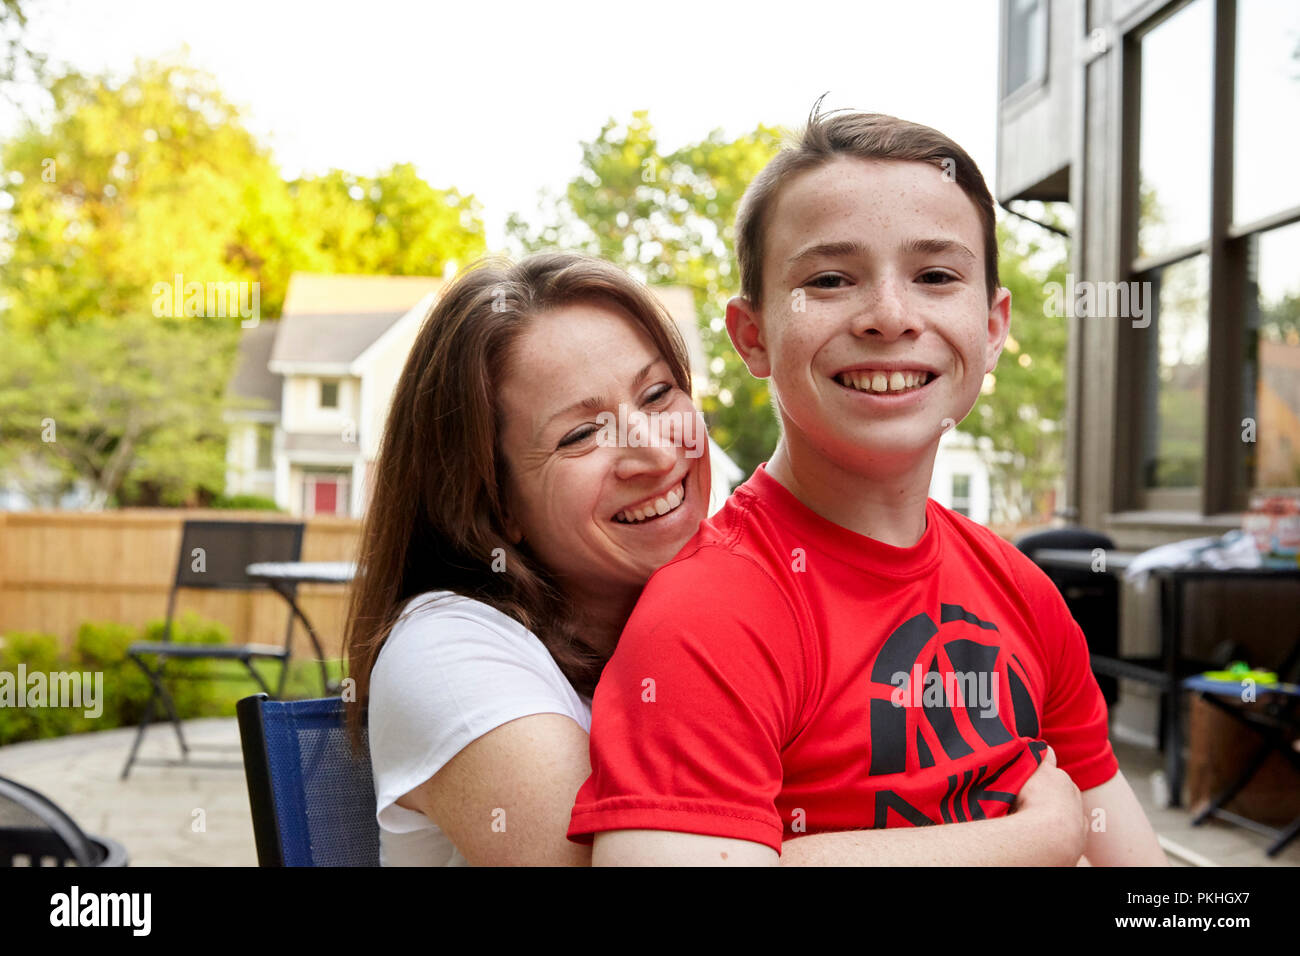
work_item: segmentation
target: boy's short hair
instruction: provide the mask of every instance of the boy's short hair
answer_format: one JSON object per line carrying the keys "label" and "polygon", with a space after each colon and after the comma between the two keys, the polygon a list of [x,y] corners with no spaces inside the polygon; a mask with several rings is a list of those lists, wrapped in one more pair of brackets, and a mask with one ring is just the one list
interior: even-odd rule
{"label": "boy's short hair", "polygon": [[735,246],[740,272],[742,297],[761,308],[766,221],[783,185],[795,174],[816,168],[840,156],[879,160],[927,162],[949,176],[973,202],[981,223],[984,241],[985,278],[990,305],[999,286],[994,201],[976,164],[959,145],[935,129],[882,114],[839,111],[821,115],[819,98],[796,145],[787,145],[764,167],[747,188],[739,205],[735,228]]}

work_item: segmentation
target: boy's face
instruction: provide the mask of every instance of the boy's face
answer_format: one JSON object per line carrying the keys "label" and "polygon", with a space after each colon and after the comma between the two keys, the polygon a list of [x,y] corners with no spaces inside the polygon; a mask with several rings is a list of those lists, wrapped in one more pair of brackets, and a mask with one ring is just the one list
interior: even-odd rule
{"label": "boy's face", "polygon": [[1009,329],[1009,292],[999,288],[990,307],[985,286],[982,230],[975,206],[959,186],[930,164],[840,157],[786,182],[773,204],[766,228],[762,315],[746,299],[732,299],[726,320],[734,344],[754,376],[771,378],[788,438],[810,444],[827,458],[851,470],[863,472],[902,471],[935,448],[941,433],[965,417],[978,397],[985,374],[994,368]]}

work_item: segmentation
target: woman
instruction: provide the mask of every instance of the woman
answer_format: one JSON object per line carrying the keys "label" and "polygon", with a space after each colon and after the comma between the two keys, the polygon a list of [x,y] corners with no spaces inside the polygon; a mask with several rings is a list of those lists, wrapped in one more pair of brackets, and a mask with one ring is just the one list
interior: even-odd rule
{"label": "woman", "polygon": [[[486,264],[457,278],[429,314],[398,381],[373,479],[345,639],[357,702],[349,717],[358,743],[366,707],[384,865],[590,865],[591,849],[565,838],[575,794],[590,772],[588,745],[593,688],[645,583],[695,532],[709,505],[710,469],[702,424],[690,400],[690,377],[684,347],[669,316],[647,291],[611,264],[573,254],[544,254],[510,265]],[[868,862],[880,844],[862,832],[788,841],[783,864]],[[1021,790],[1017,806],[1026,825],[1051,826],[1076,794],[1064,773],[1041,771]]]}
{"label": "woman", "polygon": [[[349,617],[346,646],[360,706],[352,711],[354,732],[367,705],[384,864],[589,864],[591,851],[564,838],[573,797],[589,770],[587,751],[591,692],[645,581],[690,538],[707,511],[710,473],[703,429],[690,398],[690,376],[684,346],[671,320],[650,293],[611,264],[576,255],[543,254],[511,267],[491,263],[463,274],[446,290],[419,333],[395,392],[375,472]],[[622,418],[637,438],[622,441],[601,423]]]}

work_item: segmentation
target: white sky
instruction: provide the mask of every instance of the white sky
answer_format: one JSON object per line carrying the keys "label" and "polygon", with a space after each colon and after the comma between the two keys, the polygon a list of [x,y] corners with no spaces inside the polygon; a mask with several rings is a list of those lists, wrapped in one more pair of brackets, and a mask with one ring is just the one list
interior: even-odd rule
{"label": "white sky", "polygon": [[412,162],[431,185],[474,193],[483,204],[490,247],[501,248],[508,213],[533,214],[540,188],[560,189],[577,171],[580,141],[594,138],[606,118],[627,119],[634,109],[648,109],[664,150],[701,138],[716,127],[736,136],[760,123],[798,127],[818,95],[829,90],[826,105],[890,113],[939,128],[967,148],[993,186],[996,121],[998,18],[996,0],[733,2],[488,2],[451,5],[390,0],[295,2],[284,0],[45,0],[33,13],[31,45],[82,70],[127,72],[136,58],[170,55],[188,45],[191,63],[214,74],[226,96],[245,110],[248,126],[272,148],[285,176],[337,167],[365,175],[396,162]]}

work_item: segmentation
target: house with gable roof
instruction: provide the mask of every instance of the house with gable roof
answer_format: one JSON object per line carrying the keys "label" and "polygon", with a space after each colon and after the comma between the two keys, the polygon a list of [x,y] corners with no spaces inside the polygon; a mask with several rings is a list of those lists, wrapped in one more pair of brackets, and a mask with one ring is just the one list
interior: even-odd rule
{"label": "house with gable roof", "polygon": [[[296,516],[333,515],[358,518],[364,512],[368,482],[395,386],[423,319],[446,283],[434,277],[295,274],[291,279],[281,318],[242,330],[239,357],[228,391],[237,408],[229,413],[230,437],[227,452],[226,495],[251,494],[273,499],[284,510]],[[674,319],[687,344],[693,378],[697,386],[707,380],[707,364],[690,289],[655,285],[652,290]],[[746,476],[711,442],[714,507],[719,506],[733,486]]]}

